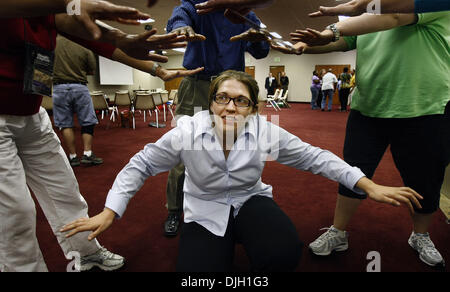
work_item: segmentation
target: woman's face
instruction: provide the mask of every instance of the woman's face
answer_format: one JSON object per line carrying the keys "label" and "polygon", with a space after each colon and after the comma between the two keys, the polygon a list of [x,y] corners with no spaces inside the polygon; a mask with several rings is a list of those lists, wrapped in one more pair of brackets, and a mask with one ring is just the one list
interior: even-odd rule
{"label": "woman's face", "polygon": [[256,108],[251,99],[250,94],[246,86],[242,83],[234,79],[223,81],[217,90],[216,97],[212,103],[210,109],[214,115],[214,119],[216,126],[216,130],[220,133],[226,134],[226,132],[232,131],[236,134],[245,124],[246,118],[252,113],[256,112]]}

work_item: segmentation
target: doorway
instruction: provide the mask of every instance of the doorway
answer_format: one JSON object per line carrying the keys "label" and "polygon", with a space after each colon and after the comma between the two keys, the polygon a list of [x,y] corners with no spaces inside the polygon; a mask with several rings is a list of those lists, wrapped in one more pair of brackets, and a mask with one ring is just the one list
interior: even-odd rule
{"label": "doorway", "polygon": [[[331,69],[332,69],[332,73],[338,78],[343,72],[345,67],[347,67],[349,70],[350,73],[351,69],[351,65],[349,64],[345,65],[317,65],[316,64],[315,69],[319,74],[322,69],[326,70]],[[333,97],[333,105],[340,105],[339,96],[339,95],[336,89],[334,96]]]}
{"label": "doorway", "polygon": [[277,89],[278,88],[279,89],[281,88],[280,84],[281,74],[283,72],[285,72],[285,66],[270,66],[269,72],[276,78],[278,85]]}

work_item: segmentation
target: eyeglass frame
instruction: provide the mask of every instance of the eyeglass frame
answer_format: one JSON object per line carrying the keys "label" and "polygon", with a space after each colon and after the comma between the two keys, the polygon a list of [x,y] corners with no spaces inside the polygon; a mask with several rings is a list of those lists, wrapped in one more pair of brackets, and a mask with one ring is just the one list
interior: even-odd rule
{"label": "eyeglass frame", "polygon": [[[232,98],[225,94],[219,93],[217,94],[215,94],[213,98],[214,102],[215,102],[220,105],[228,105],[233,99],[233,103],[236,107],[241,108],[249,108],[253,106],[254,106],[254,102],[250,99],[244,96],[240,96],[235,98]],[[249,102],[248,106],[241,106],[237,105],[235,100],[238,98],[244,98],[249,101]],[[224,96],[223,95],[229,99],[227,103],[220,103],[216,101],[217,96],[221,96],[220,95]]]}

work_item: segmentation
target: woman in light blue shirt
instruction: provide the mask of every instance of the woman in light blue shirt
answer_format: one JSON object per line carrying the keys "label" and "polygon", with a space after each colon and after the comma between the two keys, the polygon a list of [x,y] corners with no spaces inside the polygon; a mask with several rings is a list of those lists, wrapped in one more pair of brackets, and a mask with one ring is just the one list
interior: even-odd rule
{"label": "woman in light blue shirt", "polygon": [[297,266],[300,258],[302,244],[299,239],[294,224],[273,200],[272,187],[261,182],[261,175],[266,161],[273,160],[300,170],[309,171],[339,182],[362,195],[366,192],[373,200],[397,206],[404,202],[413,211],[412,203],[420,208],[420,195],[408,187],[394,188],[378,185],[367,178],[358,168],[352,167],[330,152],[310,145],[258,115],[258,99],[259,89],[255,80],[244,72],[226,71],[212,82],[209,95],[210,111],[199,112],[192,117],[182,117],[174,128],[155,143],[148,144],[142,151],[136,154],[118,175],[108,195],[104,211],[95,217],[80,219],[65,226],[62,231],[71,231],[67,236],[90,230],[94,232],[89,235],[90,241],[109,227],[115,218],[123,215],[129,201],[144,183],[147,178],[169,170],[180,162],[186,165],[186,177],[184,187],[184,224],[181,231],[177,269],[184,272],[197,271],[207,272],[228,271],[232,268],[235,242],[242,242],[250,261],[252,271],[293,271]]}

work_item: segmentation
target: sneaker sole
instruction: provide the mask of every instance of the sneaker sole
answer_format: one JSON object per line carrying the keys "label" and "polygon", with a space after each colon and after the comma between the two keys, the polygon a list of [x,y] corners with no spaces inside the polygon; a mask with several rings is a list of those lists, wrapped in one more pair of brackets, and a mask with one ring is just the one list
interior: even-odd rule
{"label": "sneaker sole", "polygon": [[429,266],[433,267],[440,266],[444,266],[445,268],[445,262],[444,260],[438,263],[431,263],[426,260],[422,255],[422,254],[417,251],[417,250],[413,245],[411,240],[409,239],[408,238],[408,243],[413,250],[414,250],[419,254],[419,258],[421,261]]}
{"label": "sneaker sole", "polygon": [[348,248],[348,242],[347,244],[341,245],[336,247],[330,251],[328,252],[318,252],[314,251],[310,246],[309,248],[313,254],[320,256],[327,256],[331,254],[331,253],[335,251],[336,252],[346,251]]}
{"label": "sneaker sole", "polygon": [[102,270],[105,271],[114,271],[119,269],[123,267],[125,263],[112,267],[106,266],[96,263],[89,263],[91,264],[86,264],[80,267],[80,271],[83,272],[85,272],[90,270],[95,267],[97,267]]}

